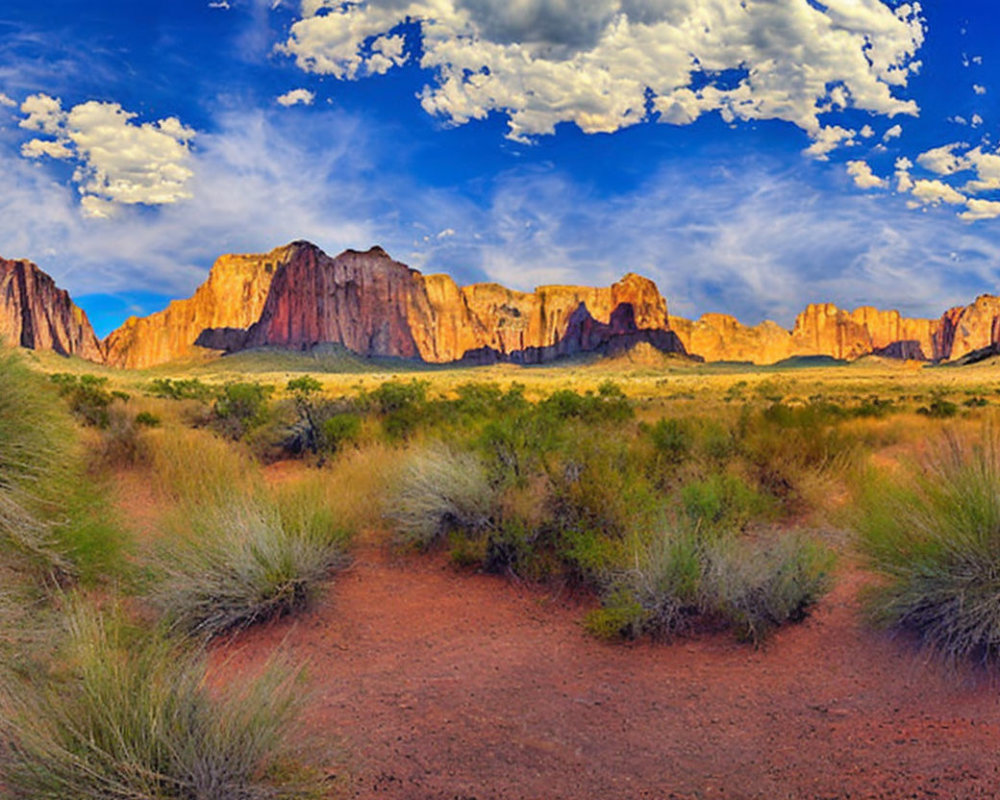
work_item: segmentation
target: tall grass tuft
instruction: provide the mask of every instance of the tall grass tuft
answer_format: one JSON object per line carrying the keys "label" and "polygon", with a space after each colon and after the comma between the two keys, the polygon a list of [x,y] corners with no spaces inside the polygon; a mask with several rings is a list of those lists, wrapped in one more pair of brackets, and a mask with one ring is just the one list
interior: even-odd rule
{"label": "tall grass tuft", "polygon": [[496,512],[498,497],[487,476],[484,466],[476,455],[452,449],[442,444],[435,444],[413,453],[403,468],[394,490],[387,501],[386,515],[394,524],[398,544],[428,548],[452,530],[474,533],[482,532],[489,527]]}
{"label": "tall grass tuft", "polygon": [[886,477],[871,473],[863,480],[855,523],[861,547],[873,567],[885,577],[886,583],[871,594],[871,609],[876,620],[888,626],[917,633],[923,643],[951,661],[973,657],[987,663],[1000,656],[1000,434],[996,427],[988,427],[978,435],[946,433],[936,449],[908,474]]}
{"label": "tall grass tuft", "polygon": [[610,575],[605,584],[602,608],[588,617],[587,624],[593,633],[608,638],[635,638],[646,635],[658,639],[671,639],[711,620],[724,624],[740,638],[758,645],[774,628],[803,619],[808,609],[829,589],[833,556],[828,550],[800,536],[786,533],[769,542],[687,528],[667,529],[658,535],[635,542],[633,564]]}
{"label": "tall grass tuft", "polygon": [[244,680],[217,694],[206,689],[204,657],[159,635],[140,636],[117,619],[105,619],[96,609],[80,607],[70,614],[71,643],[67,674],[5,687],[1,725],[7,745],[0,761],[0,778],[5,796],[35,800],[189,800],[195,798],[218,800],[256,800],[315,796],[304,772],[293,769],[286,732],[295,704],[296,673],[276,662],[253,680]]}
{"label": "tall grass tuft", "polygon": [[325,506],[306,497],[270,497],[258,494],[234,494],[229,500],[187,506],[172,521],[170,534],[163,539],[154,563],[162,578],[153,591],[153,598],[171,628],[207,638],[307,607],[331,569],[344,563],[346,535]]}

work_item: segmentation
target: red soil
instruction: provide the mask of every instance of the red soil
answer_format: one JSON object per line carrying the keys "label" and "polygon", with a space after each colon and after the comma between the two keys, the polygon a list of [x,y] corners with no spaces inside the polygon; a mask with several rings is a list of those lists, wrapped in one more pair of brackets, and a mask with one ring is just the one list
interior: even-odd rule
{"label": "red soil", "polygon": [[316,611],[249,631],[215,650],[215,675],[235,678],[280,648],[309,664],[310,699],[303,722],[306,731],[348,754],[330,770],[351,776],[351,797],[444,800],[703,798],[982,798],[1000,796],[1000,693],[983,676],[950,673],[916,653],[908,644],[864,627],[856,597],[864,575],[848,569],[809,619],[780,631],[759,651],[718,634],[676,643],[619,645],[596,642],[581,629],[582,604],[502,579],[458,572],[439,557],[393,560],[373,545],[360,552],[353,567],[335,579]]}

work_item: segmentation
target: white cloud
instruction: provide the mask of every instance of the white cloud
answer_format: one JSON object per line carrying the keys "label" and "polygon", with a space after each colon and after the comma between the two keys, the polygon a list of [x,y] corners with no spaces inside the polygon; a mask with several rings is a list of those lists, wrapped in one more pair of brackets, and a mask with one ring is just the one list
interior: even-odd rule
{"label": "white cloud", "polygon": [[976,198],[971,198],[967,200],[967,210],[958,215],[961,218],[968,221],[975,221],[1000,217],[1000,201],[993,201]]}
{"label": "white cloud", "polygon": [[277,102],[284,107],[289,107],[298,104],[307,105],[312,105],[315,99],[315,93],[303,88],[291,90],[277,97]]}
{"label": "white cloud", "polygon": [[828,126],[820,129],[815,134],[813,143],[802,152],[824,162],[828,159],[828,153],[840,146],[853,146],[857,143],[853,138],[857,132],[852,129],[846,129],[839,126]]}
{"label": "white cloud", "polygon": [[978,127],[982,125],[984,121],[982,117],[978,114],[973,114],[970,125],[974,128]]}
{"label": "white cloud", "polygon": [[89,101],[64,111],[58,99],[42,94],[28,96],[21,106],[21,127],[54,138],[29,140],[21,148],[22,155],[31,159],[46,155],[60,159],[74,159],[78,165],[72,177],[84,199],[83,210],[88,216],[107,216],[93,213],[101,203],[158,205],[172,203],[191,196],[186,187],[191,176],[189,142],[196,134],[172,116],[153,123],[134,124],[137,114],[125,110],[117,103]]}
{"label": "white cloud", "polygon": [[[918,113],[916,102],[895,96],[919,66],[914,56],[925,38],[918,4],[903,4],[894,9],[878,0],[829,0],[821,6],[806,0],[719,0],[710,4],[682,0],[360,0],[302,0],[302,15],[278,50],[291,56],[302,70],[350,80],[381,73],[406,61],[401,25],[408,21],[418,24],[422,35],[422,67],[435,73],[435,83],[424,88],[421,98],[424,109],[459,125],[498,110],[509,118],[509,136],[517,141],[552,132],[558,123],[571,122],[587,133],[614,131],[647,119],[647,100],[665,123],[687,124],[706,112],[718,111],[726,121],[776,119],[792,122],[816,138],[825,134],[818,115],[847,106],[887,116]],[[694,78],[708,80],[695,90]]]}
{"label": "white cloud", "polygon": [[902,126],[897,123],[886,130],[882,138],[882,142],[887,142],[902,135]]}
{"label": "white cloud", "polygon": [[55,159],[68,159],[73,157],[74,153],[64,142],[59,141],[32,139],[22,145],[21,150],[22,156],[29,158],[39,158],[43,156],[48,156]]}
{"label": "white cloud", "polygon": [[901,157],[896,160],[894,165],[897,184],[896,191],[900,193],[907,193],[911,191],[914,185],[910,174],[913,164],[907,157]]}
{"label": "white cloud", "polygon": [[847,173],[852,176],[854,182],[858,187],[863,189],[878,188],[888,188],[889,184],[888,179],[878,177],[872,171],[868,163],[862,160],[847,161]]}
{"label": "white cloud", "polygon": [[968,147],[963,143],[952,143],[933,148],[917,156],[917,164],[938,175],[945,176],[968,169],[970,166],[967,160],[954,152],[958,148]]}
{"label": "white cloud", "polygon": [[978,84],[973,84],[973,91],[978,95],[985,95],[987,91],[986,87]]}
{"label": "white cloud", "polygon": [[9,108],[13,108],[17,106],[16,102],[6,94],[0,91],[0,106],[8,107]]}
{"label": "white cloud", "polygon": [[968,199],[948,184],[938,180],[919,179],[915,181],[912,190],[912,195],[923,204],[937,205],[942,202],[953,205],[964,205]]}
{"label": "white cloud", "polygon": [[871,126],[866,123],[859,132],[859,135],[864,138],[869,138],[873,137],[875,132]]}

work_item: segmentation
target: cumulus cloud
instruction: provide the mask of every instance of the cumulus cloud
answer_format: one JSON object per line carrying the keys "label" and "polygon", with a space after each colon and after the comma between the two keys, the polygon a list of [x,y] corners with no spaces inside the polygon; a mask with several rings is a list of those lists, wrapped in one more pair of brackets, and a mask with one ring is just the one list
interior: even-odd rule
{"label": "cumulus cloud", "polygon": [[173,203],[191,196],[186,187],[191,176],[189,142],[196,134],[172,116],[153,123],[134,124],[137,114],[125,110],[117,103],[89,101],[64,111],[60,99],[37,93],[28,97],[21,105],[20,127],[52,138],[28,140],[20,150],[24,157],[35,159],[45,156],[76,162],[73,180],[82,196],[81,208],[86,215],[100,217],[109,216],[107,204],[135,204],[160,205]]}
{"label": "cumulus cloud", "polygon": [[986,87],[978,84],[974,84],[973,89],[974,93],[978,95],[985,95],[987,91]]}
{"label": "cumulus cloud", "polygon": [[6,94],[0,91],[0,106],[8,107],[9,108],[13,108],[17,106],[16,102]]}
{"label": "cumulus cloud", "polygon": [[312,105],[315,99],[315,95],[313,92],[303,88],[291,90],[275,98],[279,104],[285,107],[293,106],[297,104],[307,105]]}
{"label": "cumulus cloud", "polygon": [[918,179],[913,183],[912,194],[922,204],[938,205],[942,202],[953,205],[962,205],[966,203],[967,198],[948,184],[939,180]]}
{"label": "cumulus cloud", "polygon": [[875,132],[871,126],[866,123],[859,132],[859,135],[864,138],[869,138],[873,137]]}
{"label": "cumulus cloud", "polygon": [[882,142],[887,142],[902,135],[902,126],[897,123],[886,130],[882,138]]}
{"label": "cumulus cloud", "polygon": [[1000,201],[993,201],[976,198],[971,198],[967,200],[967,210],[958,215],[964,220],[971,221],[990,219],[1000,217]]}
{"label": "cumulus cloud", "polygon": [[847,172],[853,179],[855,184],[860,188],[866,189],[875,188],[888,188],[889,184],[888,179],[881,178],[874,174],[869,164],[862,160],[847,161]]}
{"label": "cumulus cloud", "polygon": [[[663,123],[686,124],[711,111],[718,111],[726,121],[776,119],[794,123],[818,141],[829,132],[819,115],[849,107],[889,116],[918,113],[916,102],[896,96],[919,66],[915,56],[925,38],[919,4],[905,3],[893,8],[878,0],[829,0],[822,5],[808,1],[721,0],[710,4],[681,0],[422,0],[303,0],[301,15],[278,48],[304,70],[350,80],[384,72],[408,60],[404,37],[410,23],[420,28],[421,66],[435,74],[434,84],[425,87],[420,100],[425,110],[459,125],[498,111],[508,116],[510,138],[521,140],[553,132],[557,123],[571,122],[587,133],[615,131],[650,118],[650,108]],[[825,156],[824,143],[812,155]]]}
{"label": "cumulus cloud", "polygon": [[853,146],[857,143],[853,138],[857,132],[852,129],[846,129],[839,126],[826,126],[816,132],[813,143],[802,152],[819,160],[828,161],[828,154],[841,145]]}
{"label": "cumulus cloud", "polygon": [[954,152],[958,148],[969,146],[962,143],[952,143],[934,148],[917,155],[917,163],[935,174],[943,176],[950,175],[969,168],[968,160]]}

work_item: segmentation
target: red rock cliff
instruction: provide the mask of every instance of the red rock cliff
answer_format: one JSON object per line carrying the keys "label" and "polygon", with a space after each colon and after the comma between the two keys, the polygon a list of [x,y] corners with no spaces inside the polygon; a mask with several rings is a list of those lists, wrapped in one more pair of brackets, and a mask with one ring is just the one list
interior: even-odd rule
{"label": "red rock cliff", "polygon": [[103,361],[101,346],[85,313],[73,303],[66,291],[58,288],[53,279],[30,261],[0,259],[0,338],[5,344],[37,349],[52,350],[63,355],[75,355],[94,361]]}

